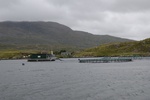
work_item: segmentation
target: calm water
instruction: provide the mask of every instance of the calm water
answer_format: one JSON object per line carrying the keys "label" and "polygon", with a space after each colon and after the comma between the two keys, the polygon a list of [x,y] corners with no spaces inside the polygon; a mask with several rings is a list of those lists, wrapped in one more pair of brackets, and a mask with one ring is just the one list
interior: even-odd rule
{"label": "calm water", "polygon": [[[28,62],[25,60],[1,60],[0,63],[0,100],[150,100],[150,60],[134,60],[133,62],[119,63],[78,63],[78,59],[63,59],[63,61],[47,62]],[[26,65],[22,65],[23,62]]]}

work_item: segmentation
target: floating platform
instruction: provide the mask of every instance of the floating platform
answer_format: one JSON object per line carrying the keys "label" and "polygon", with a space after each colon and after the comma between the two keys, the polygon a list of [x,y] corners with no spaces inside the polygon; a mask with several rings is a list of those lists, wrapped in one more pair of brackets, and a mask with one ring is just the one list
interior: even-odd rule
{"label": "floating platform", "polygon": [[79,59],[79,63],[105,63],[118,62],[131,62],[132,60],[132,58],[127,58],[121,57],[115,58],[107,57],[103,57],[105,58],[93,59]]}

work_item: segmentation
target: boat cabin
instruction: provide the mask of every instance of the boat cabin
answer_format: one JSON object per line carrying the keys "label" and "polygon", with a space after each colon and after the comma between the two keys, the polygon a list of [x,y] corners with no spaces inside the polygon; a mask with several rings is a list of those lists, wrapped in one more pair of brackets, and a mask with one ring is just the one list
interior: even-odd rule
{"label": "boat cabin", "polygon": [[28,61],[55,61],[56,58],[55,55],[51,54],[34,54],[30,55],[30,57],[28,59]]}

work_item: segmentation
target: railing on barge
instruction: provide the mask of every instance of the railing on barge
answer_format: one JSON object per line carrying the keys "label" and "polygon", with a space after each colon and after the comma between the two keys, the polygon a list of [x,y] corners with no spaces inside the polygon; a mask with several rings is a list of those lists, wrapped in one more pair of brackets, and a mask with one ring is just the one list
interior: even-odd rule
{"label": "railing on barge", "polygon": [[26,60],[29,62],[33,62],[46,61],[56,61],[53,59],[30,59]]}
{"label": "railing on barge", "polygon": [[104,58],[101,58],[97,59],[99,58],[95,59],[79,59],[79,63],[104,63],[117,62],[131,62],[132,60],[132,58],[120,57],[116,58],[106,57],[102,57]]}

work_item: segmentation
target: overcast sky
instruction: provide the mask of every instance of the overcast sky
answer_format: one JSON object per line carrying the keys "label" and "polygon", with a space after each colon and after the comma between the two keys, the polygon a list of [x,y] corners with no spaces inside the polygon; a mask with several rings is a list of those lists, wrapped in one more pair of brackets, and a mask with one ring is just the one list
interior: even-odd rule
{"label": "overcast sky", "polygon": [[92,33],[92,34],[107,35],[105,34],[109,35],[125,38],[140,40],[150,37],[150,0],[0,0],[0,21],[51,21],[60,23],[68,26],[74,30],[80,30]]}

